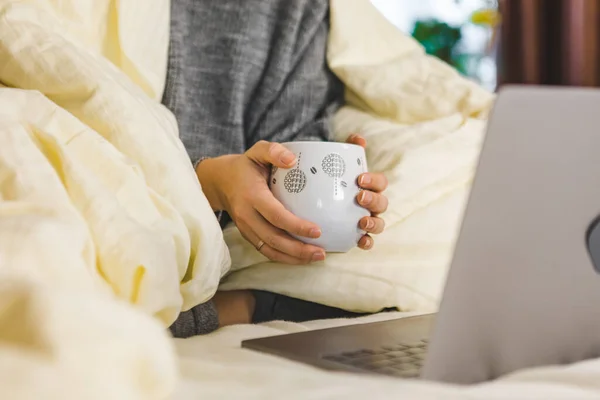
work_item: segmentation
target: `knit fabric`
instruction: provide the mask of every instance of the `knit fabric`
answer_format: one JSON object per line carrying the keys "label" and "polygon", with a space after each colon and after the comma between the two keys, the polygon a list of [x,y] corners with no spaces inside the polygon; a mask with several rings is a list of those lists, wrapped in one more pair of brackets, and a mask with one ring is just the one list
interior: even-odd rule
{"label": "knit fabric", "polygon": [[[171,34],[167,78],[163,102],[174,114],[178,122],[180,135],[192,162],[205,158],[229,154],[241,154],[260,140],[283,142],[303,140],[331,140],[330,118],[343,100],[343,86],[328,68],[326,61],[326,46],[328,38],[328,18],[329,0],[171,0]],[[170,329],[176,337],[185,337],[205,333],[218,328],[218,316],[213,304],[208,302],[183,313]],[[276,297],[281,309],[285,309],[285,296],[262,293],[257,299],[257,308],[260,320],[278,317],[264,311],[272,308],[262,305],[261,301],[272,302]],[[221,224],[228,221],[225,214]],[[292,299],[295,305],[299,300]]]}

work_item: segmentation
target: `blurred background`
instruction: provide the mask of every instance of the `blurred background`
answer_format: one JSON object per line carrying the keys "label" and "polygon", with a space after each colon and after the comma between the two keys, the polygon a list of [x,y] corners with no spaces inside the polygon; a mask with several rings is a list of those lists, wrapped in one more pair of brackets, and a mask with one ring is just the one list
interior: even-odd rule
{"label": "blurred background", "polygon": [[498,79],[497,52],[498,0],[372,0],[373,4],[395,25],[405,33],[411,35],[423,45],[428,53],[437,56],[453,66],[461,73],[473,79],[492,91],[496,88]]}
{"label": "blurred background", "polygon": [[583,86],[600,86],[600,0],[372,0],[375,6],[396,26],[422,43],[427,52],[440,58],[452,65],[461,73],[491,90],[508,83]]}

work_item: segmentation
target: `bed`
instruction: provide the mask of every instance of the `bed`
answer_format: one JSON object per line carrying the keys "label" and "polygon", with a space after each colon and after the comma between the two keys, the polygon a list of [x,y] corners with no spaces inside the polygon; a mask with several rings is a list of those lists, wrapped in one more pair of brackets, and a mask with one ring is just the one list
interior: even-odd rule
{"label": "bed", "polygon": [[305,365],[240,348],[240,341],[245,339],[349,324],[370,322],[413,315],[415,313],[392,313],[363,317],[356,320],[339,320],[315,321],[302,324],[274,322],[256,326],[231,326],[209,336],[175,341],[182,379],[178,384],[175,398],[188,400],[212,398],[217,399],[297,399],[329,399],[333,398],[356,399],[372,398],[427,399],[566,399],[595,399],[600,397],[600,362],[596,360],[569,366],[556,366],[519,372],[497,381],[479,385],[462,387],[384,377],[375,377],[345,373],[327,372]]}
{"label": "bed", "polygon": [[[298,268],[268,262],[241,238],[234,226],[222,232],[202,193],[181,142],[172,115],[158,103],[164,82],[168,40],[168,0],[157,1],[152,8],[139,1],[81,0],[76,2],[41,0],[0,0],[0,311],[0,384],[3,399],[115,399],[297,398],[301,399],[387,397],[463,399],[600,399],[600,360],[520,372],[495,382],[467,387],[329,372],[239,348],[243,339],[436,311],[485,130],[486,118],[495,97],[441,62],[426,55],[420,45],[400,33],[365,0],[331,0],[331,30],[327,62],[346,86],[346,104],[334,118],[336,139],[342,141],[351,133],[361,132],[369,142],[367,153],[370,170],[384,172],[390,181],[386,232],[378,237],[374,251],[330,255],[325,263]],[[216,290],[264,289],[354,311],[373,312],[392,306],[403,312],[378,314],[353,320],[314,321],[301,324],[281,322],[224,328],[208,336],[174,341],[165,329],[180,312],[210,298]]]}

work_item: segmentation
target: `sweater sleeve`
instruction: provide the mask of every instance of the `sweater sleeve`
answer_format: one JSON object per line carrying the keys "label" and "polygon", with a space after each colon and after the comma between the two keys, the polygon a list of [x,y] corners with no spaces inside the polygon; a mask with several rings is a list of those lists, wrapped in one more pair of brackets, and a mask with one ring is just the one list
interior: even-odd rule
{"label": "sweater sleeve", "polygon": [[173,336],[177,338],[186,338],[209,333],[217,329],[219,325],[217,311],[213,301],[209,301],[205,303],[200,304],[187,311],[181,313],[175,322],[169,328]]}
{"label": "sweater sleeve", "polygon": [[329,0],[260,0],[248,1],[226,0],[171,0],[171,33],[167,77],[163,100],[163,104],[172,111],[178,121],[180,137],[193,161],[205,157],[215,157],[227,154],[241,154],[260,140],[283,142],[303,140],[332,140],[330,125],[331,117],[343,101],[344,87],[327,66],[326,58],[329,24]]}

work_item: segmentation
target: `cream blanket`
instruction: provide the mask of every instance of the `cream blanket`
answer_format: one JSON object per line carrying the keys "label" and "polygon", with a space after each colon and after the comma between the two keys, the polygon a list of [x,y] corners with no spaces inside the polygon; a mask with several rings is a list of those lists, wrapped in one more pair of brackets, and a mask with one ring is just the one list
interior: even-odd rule
{"label": "cream blanket", "polygon": [[[158,102],[164,82],[168,25],[168,1],[110,0],[0,0],[0,163],[0,396],[4,399],[129,399],[205,398],[273,398],[386,397],[486,399],[501,398],[600,398],[600,364],[596,361],[565,369],[525,372],[505,381],[468,389],[330,373],[238,349],[241,338],[319,327],[331,322],[298,325],[275,322],[266,326],[232,327],[206,337],[176,342],[180,362],[164,329],[182,310],[210,298],[229,265],[228,251],[180,142],[172,116]],[[238,272],[229,276],[224,288],[254,285],[353,309],[371,310],[395,304],[405,309],[435,308],[482,135],[483,119],[493,97],[424,53],[420,47],[394,30],[365,0],[332,0],[332,31],[329,62],[348,87],[349,105],[336,116],[338,138],[358,130],[368,135],[370,166],[390,177],[389,232],[379,238],[377,251],[330,257],[324,265],[294,269],[266,263],[244,247],[233,229],[227,232]],[[177,387],[178,366],[185,378]]]}
{"label": "cream blanket", "polygon": [[73,1],[45,0],[0,0],[0,81],[4,86],[0,91],[0,397],[8,399],[65,398],[88,399],[162,399],[172,391],[176,375],[173,353],[165,328],[175,320],[179,312],[210,298],[229,265],[229,255],[219,226],[203,194],[177,132],[173,116],[158,103],[164,81],[168,39],[169,1],[156,0],[150,8],[138,1],[83,0]]}

